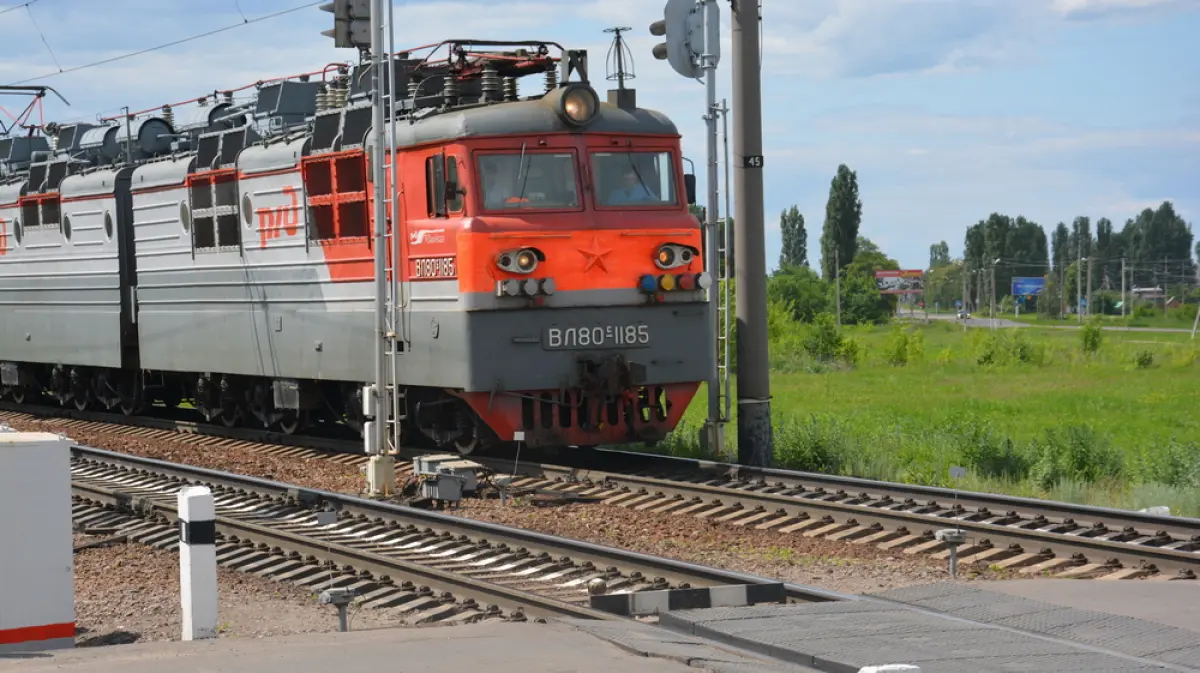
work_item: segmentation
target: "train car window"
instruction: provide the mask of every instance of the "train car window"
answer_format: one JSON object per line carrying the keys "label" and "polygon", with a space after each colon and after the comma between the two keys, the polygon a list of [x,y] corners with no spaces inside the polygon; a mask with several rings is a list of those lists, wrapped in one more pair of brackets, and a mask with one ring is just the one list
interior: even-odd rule
{"label": "train car window", "polygon": [[462,187],[459,176],[458,164],[459,160],[455,155],[446,155],[446,168],[447,210],[451,213],[459,213],[463,211],[464,203]]}
{"label": "train car window", "polygon": [[508,152],[481,155],[478,160],[480,180],[479,190],[483,196],[484,210],[531,209],[579,209],[580,203],[576,174],[576,162],[574,153],[532,152]]}
{"label": "train car window", "polygon": [[673,158],[670,152],[634,151],[630,152],[596,152],[591,155],[596,202],[601,207],[611,207],[628,208],[678,206]]}
{"label": "train car window", "polygon": [[426,163],[426,180],[427,212],[430,217],[443,217],[447,215],[446,193],[445,158],[441,153],[427,158]]}
{"label": "train car window", "polygon": [[241,229],[238,223],[238,192],[236,179],[217,180],[213,186],[217,217],[217,246],[224,248],[241,246]]}

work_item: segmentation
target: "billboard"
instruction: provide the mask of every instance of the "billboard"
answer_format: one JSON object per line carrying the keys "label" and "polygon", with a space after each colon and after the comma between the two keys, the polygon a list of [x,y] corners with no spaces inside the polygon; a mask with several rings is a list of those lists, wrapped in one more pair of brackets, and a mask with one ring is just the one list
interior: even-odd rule
{"label": "billboard", "polygon": [[880,270],[875,273],[877,287],[881,294],[918,294],[923,293],[923,270]]}
{"label": "billboard", "polygon": [[1012,289],[1011,294],[1014,296],[1026,296],[1039,295],[1045,292],[1046,281],[1045,277],[1014,277],[1012,280]]}

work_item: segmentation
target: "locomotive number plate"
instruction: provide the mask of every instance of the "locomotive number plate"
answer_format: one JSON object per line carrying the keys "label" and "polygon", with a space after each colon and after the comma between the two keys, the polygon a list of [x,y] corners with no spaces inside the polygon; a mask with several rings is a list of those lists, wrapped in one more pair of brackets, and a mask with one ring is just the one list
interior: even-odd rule
{"label": "locomotive number plate", "polygon": [[543,348],[547,350],[560,350],[606,348],[631,348],[646,347],[650,345],[650,328],[644,324],[633,324],[631,325],[615,325],[568,327],[551,327],[544,330],[542,342]]}
{"label": "locomotive number plate", "polygon": [[410,277],[414,280],[437,279],[452,279],[457,277],[456,262],[455,257],[436,257],[434,258],[416,258],[411,260],[410,271]]}

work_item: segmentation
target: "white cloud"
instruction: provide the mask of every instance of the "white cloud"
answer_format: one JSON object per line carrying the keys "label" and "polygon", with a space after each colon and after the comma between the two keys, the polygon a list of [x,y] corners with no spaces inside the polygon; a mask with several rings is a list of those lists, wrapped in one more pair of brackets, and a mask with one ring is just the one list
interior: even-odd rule
{"label": "white cloud", "polygon": [[1051,0],[1051,9],[1061,17],[1074,20],[1082,20],[1145,14],[1149,11],[1170,11],[1200,8],[1200,3],[1195,0]]}

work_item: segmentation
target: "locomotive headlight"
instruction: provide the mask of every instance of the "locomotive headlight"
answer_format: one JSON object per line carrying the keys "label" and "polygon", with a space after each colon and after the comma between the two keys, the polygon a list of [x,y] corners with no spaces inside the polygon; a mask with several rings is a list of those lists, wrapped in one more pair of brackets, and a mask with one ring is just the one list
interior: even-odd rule
{"label": "locomotive headlight", "polygon": [[527,248],[522,250],[503,252],[497,258],[497,266],[503,270],[513,273],[527,274],[531,273],[537,268],[539,261],[543,260],[544,256],[534,249]]}
{"label": "locomotive headlight", "polygon": [[531,251],[523,250],[517,254],[515,265],[518,271],[525,273],[533,272],[537,265],[537,256]]}
{"label": "locomotive headlight", "polygon": [[683,246],[671,244],[667,244],[659,247],[655,254],[654,260],[657,267],[661,269],[666,270],[688,265],[695,257],[695,252],[690,248]]}
{"label": "locomotive headlight", "polygon": [[582,126],[591,121],[598,111],[599,101],[596,92],[586,85],[577,84],[573,86],[568,86],[562,95],[560,101],[560,114],[567,123],[578,126]]}

